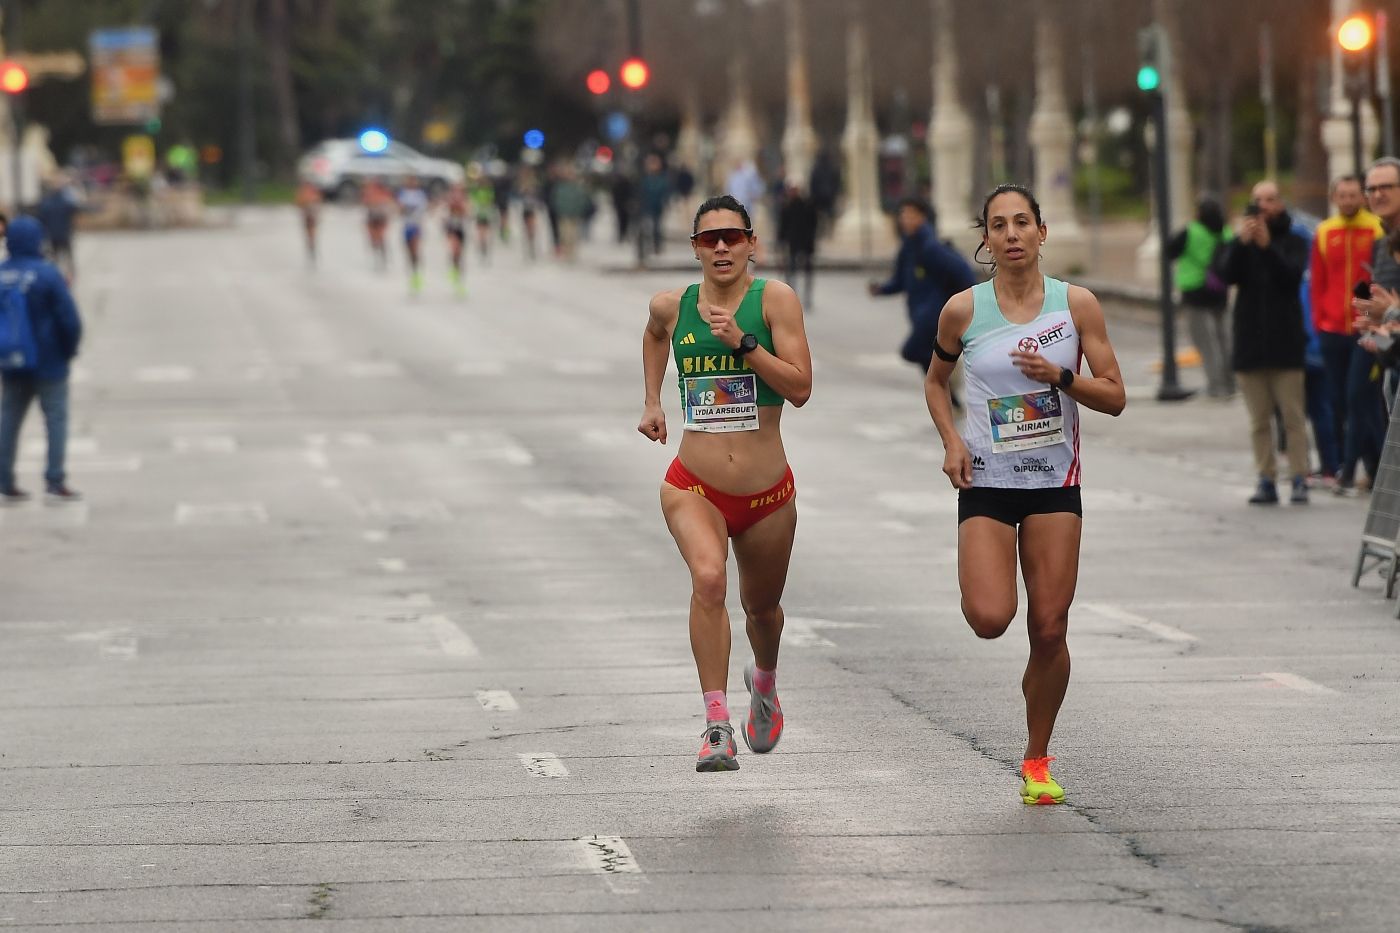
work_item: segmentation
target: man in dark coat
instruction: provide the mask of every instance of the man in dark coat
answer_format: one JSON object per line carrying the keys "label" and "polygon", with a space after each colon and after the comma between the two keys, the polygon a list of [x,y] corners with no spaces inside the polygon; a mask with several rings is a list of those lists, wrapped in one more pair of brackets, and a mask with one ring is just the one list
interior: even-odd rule
{"label": "man in dark coat", "polygon": [[783,203],[779,214],[778,237],[786,252],[786,281],[795,288],[798,269],[804,270],[806,275],[806,286],[802,294],[804,310],[808,313],[812,312],[813,296],[814,256],[816,248],[819,218],[815,203],[795,184],[790,183],[785,190]]}
{"label": "man in dark coat", "polygon": [[1268,506],[1279,501],[1276,483],[1277,468],[1272,428],[1276,409],[1282,417],[1292,487],[1290,500],[1294,505],[1307,503],[1308,447],[1304,387],[1305,337],[1299,288],[1309,260],[1307,242],[1295,233],[1275,182],[1261,181],[1255,186],[1237,239],[1226,247],[1225,280],[1238,287],[1234,312],[1233,363],[1249,415],[1258,486],[1249,503]]}

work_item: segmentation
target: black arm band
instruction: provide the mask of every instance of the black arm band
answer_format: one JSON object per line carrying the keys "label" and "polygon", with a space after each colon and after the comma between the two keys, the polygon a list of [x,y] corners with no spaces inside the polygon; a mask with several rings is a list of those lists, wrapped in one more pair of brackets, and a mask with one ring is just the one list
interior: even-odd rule
{"label": "black arm band", "polygon": [[956,363],[961,354],[961,348],[955,353],[950,353],[944,350],[935,338],[933,342],[933,349],[936,356],[941,360],[948,363]]}

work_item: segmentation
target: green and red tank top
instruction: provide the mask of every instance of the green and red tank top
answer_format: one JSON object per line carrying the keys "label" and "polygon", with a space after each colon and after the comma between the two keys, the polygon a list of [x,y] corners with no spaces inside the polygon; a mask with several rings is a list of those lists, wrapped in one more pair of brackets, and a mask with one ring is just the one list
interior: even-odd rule
{"label": "green and red tank top", "polygon": [[[672,342],[686,430],[718,433],[758,429],[758,406],[782,406],[784,398],[764,382],[750,367],[747,359],[735,359],[732,350],[713,335],[698,311],[699,284],[693,284],[681,296]],[[767,279],[756,278],[748,289],[735,314],[736,325],[745,333],[755,335],[761,347],[773,353],[772,333],[763,316],[763,294]]]}

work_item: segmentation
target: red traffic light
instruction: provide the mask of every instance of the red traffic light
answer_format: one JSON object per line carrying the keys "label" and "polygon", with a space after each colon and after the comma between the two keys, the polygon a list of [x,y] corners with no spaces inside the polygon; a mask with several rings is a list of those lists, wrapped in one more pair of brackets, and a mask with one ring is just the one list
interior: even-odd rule
{"label": "red traffic light", "polygon": [[595,69],[588,74],[586,80],[586,84],[590,92],[595,95],[602,95],[608,92],[611,86],[611,80],[606,71],[599,69]]}
{"label": "red traffic light", "polygon": [[649,69],[645,61],[640,58],[631,58],[623,62],[620,71],[621,82],[629,89],[637,90],[645,86],[649,79]]}
{"label": "red traffic light", "polygon": [[0,64],[0,89],[9,94],[17,94],[25,90],[29,84],[29,74],[23,66],[13,61],[6,61]]}

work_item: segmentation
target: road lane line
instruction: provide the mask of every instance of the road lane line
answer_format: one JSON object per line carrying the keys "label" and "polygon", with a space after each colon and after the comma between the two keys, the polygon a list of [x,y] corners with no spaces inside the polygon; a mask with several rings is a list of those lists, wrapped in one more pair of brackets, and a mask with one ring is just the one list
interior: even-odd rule
{"label": "road lane line", "polygon": [[1100,603],[1082,603],[1081,607],[1108,619],[1141,629],[1163,640],[1180,643],[1198,642],[1198,637],[1176,627],[1148,619],[1113,605]]}
{"label": "road lane line", "polygon": [[383,530],[372,529],[362,532],[361,538],[370,543],[382,543],[388,540],[388,532]]}
{"label": "road lane line", "polygon": [[265,506],[261,503],[227,503],[195,504],[182,502],[177,505],[174,521],[179,525],[234,525],[267,524],[269,519]]}
{"label": "road lane line", "polygon": [[523,753],[516,755],[528,773],[536,777],[556,779],[564,779],[569,777],[569,772],[567,768],[560,760],[557,754],[551,753]]}
{"label": "road lane line", "polygon": [[403,598],[406,604],[413,607],[429,607],[434,605],[434,600],[430,593],[422,592],[413,592],[404,594]]}
{"label": "road lane line", "polygon": [[428,615],[420,620],[430,631],[446,654],[458,657],[479,657],[479,650],[470,637],[465,634],[451,619],[444,615]]}
{"label": "road lane line", "polygon": [[814,625],[815,620],[793,617],[787,617],[784,622],[782,637],[783,643],[795,647],[813,648],[836,647],[835,643],[818,633]]}
{"label": "road lane line", "polygon": [[583,857],[590,871],[602,877],[611,891],[616,894],[636,894],[647,880],[635,858],[621,836],[595,836],[578,839],[583,851]]}
{"label": "road lane line", "polygon": [[172,446],[175,453],[201,453],[232,454],[238,450],[238,444],[236,438],[230,435],[177,435],[172,440]]}
{"label": "road lane line", "polygon": [[1337,693],[1337,691],[1296,674],[1285,672],[1263,672],[1260,676],[1278,685],[1301,692],[1328,695]]}
{"label": "road lane line", "polygon": [[519,710],[518,704],[508,690],[476,690],[475,694],[478,701],[484,710],[492,712],[505,712]]}
{"label": "road lane line", "polygon": [[400,558],[380,558],[377,562],[380,569],[387,573],[404,573],[407,567],[406,561]]}

